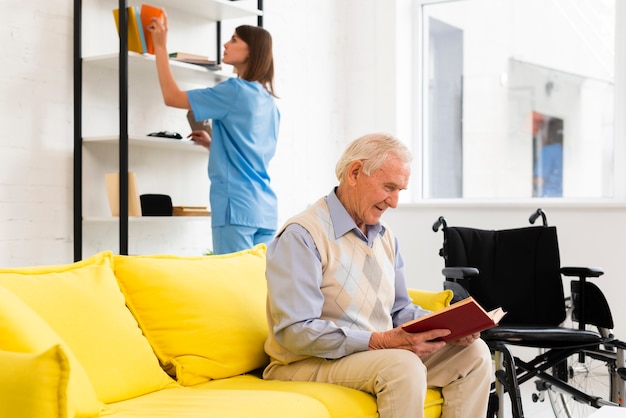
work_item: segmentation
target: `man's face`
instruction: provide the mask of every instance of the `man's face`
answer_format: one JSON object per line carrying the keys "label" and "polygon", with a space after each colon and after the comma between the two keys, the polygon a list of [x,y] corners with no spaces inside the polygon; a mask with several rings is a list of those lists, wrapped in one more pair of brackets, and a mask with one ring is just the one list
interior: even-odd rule
{"label": "man's face", "polygon": [[384,164],[368,176],[363,173],[361,163],[359,172],[352,171],[349,179],[352,187],[350,207],[348,211],[359,227],[364,231],[365,225],[372,225],[378,223],[385,210],[389,207],[393,208],[397,207],[400,191],[407,188],[410,175],[410,166],[391,153]]}

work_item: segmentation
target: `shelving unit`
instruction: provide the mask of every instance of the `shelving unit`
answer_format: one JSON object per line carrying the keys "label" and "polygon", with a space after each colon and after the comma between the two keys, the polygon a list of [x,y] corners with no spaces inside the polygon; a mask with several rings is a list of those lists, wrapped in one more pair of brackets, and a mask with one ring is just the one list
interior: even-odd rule
{"label": "shelving unit", "polygon": [[[173,178],[189,167],[203,170],[186,178],[206,178],[206,149],[189,141],[145,136],[147,132],[166,129],[151,129],[163,120],[154,120],[154,112],[168,112],[162,103],[150,103],[151,111],[141,112],[129,105],[133,92],[129,90],[129,79],[138,80],[131,85],[145,83],[144,79],[152,77],[156,80],[155,56],[130,52],[127,48],[127,18],[125,13],[120,13],[119,52],[111,49],[83,55],[83,19],[86,10],[82,7],[88,1],[74,0],[74,260],[82,259],[85,223],[119,226],[119,254],[128,254],[129,242],[129,221],[136,227],[171,229],[187,223],[195,224],[203,219],[191,217],[172,217],[128,218],[128,173],[136,159],[144,166],[153,162],[156,169],[147,171],[158,174],[165,169],[171,169]],[[257,1],[256,8],[242,2],[222,0],[155,0],[148,3],[168,10],[168,15],[189,16],[199,26],[214,25],[218,61],[221,49],[221,20],[257,17],[257,25],[262,25],[262,0]],[[92,193],[103,186],[99,184],[87,186],[84,180],[91,181],[113,167],[119,173],[120,217],[103,216],[102,210],[93,211],[93,207],[109,206],[104,199],[106,191],[98,195],[96,204],[89,201],[85,212],[85,199],[93,199],[85,194],[86,187]],[[220,71],[211,71],[198,66],[172,61],[172,68],[177,81],[190,85],[207,86],[219,82],[233,75]],[[126,10],[127,0],[110,1],[99,17],[97,26],[104,25],[100,20],[113,9]],[[85,97],[97,98],[89,119],[84,110],[90,99]],[[180,181],[167,181],[172,189],[180,189]],[[114,85],[117,80],[117,98],[111,88],[103,87],[107,83]],[[85,74],[98,73],[95,80],[85,81]],[[170,115],[162,117],[166,121],[178,120],[170,109]],[[91,2],[91,8],[103,7],[103,1]],[[208,196],[208,184],[200,186],[203,194]],[[179,114],[181,126],[186,125],[186,120]],[[156,155],[154,161],[144,155],[149,153]],[[112,16],[108,15],[110,22],[114,29]],[[116,106],[119,115],[114,117]]]}

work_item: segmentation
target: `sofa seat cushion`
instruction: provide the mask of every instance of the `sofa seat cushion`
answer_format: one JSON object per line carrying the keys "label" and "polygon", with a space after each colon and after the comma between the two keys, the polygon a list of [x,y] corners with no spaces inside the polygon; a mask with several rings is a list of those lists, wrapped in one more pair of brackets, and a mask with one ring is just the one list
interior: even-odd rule
{"label": "sofa seat cushion", "polygon": [[105,403],[113,402],[137,396],[176,384],[161,368],[148,341],[143,335],[137,323],[128,309],[111,267],[112,252],[103,252],[76,263],[66,265],[0,269],[0,284],[17,296],[46,322],[66,344],[84,369],[99,400]]}
{"label": "sofa seat cushion", "polygon": [[181,256],[167,255],[115,256],[114,263],[115,274],[130,309],[150,342],[164,369],[171,375],[175,375],[179,383],[186,386],[245,373],[267,365],[268,359],[263,348],[268,331],[265,316],[266,287],[265,274],[265,245],[261,244],[251,249],[229,254],[209,256]]}
{"label": "sofa seat cushion", "polygon": [[251,375],[243,375],[224,379],[214,380],[194,386],[194,388],[228,390],[259,390],[299,394],[311,397],[322,403],[329,412],[331,418],[364,417],[378,418],[377,406],[374,398],[364,392],[353,389],[327,383],[267,380]]}
{"label": "sofa seat cushion", "polygon": [[302,394],[260,390],[229,390],[180,387],[181,388],[166,389],[144,395],[140,397],[107,405],[107,412],[103,416],[115,418],[153,418],[157,417],[200,418],[214,417],[227,418],[330,418],[330,414],[323,404],[314,398]]}
{"label": "sofa seat cushion", "polygon": [[[365,417],[378,417],[375,398],[365,392],[337,385],[315,382],[282,381],[274,380],[265,380],[253,375],[242,375],[226,379],[214,380],[195,386],[195,388],[227,389],[236,390],[267,390],[303,394],[314,398],[323,403],[329,411],[332,418]],[[440,417],[442,400],[440,389],[428,389],[426,398],[425,413],[425,418],[435,418]]]}

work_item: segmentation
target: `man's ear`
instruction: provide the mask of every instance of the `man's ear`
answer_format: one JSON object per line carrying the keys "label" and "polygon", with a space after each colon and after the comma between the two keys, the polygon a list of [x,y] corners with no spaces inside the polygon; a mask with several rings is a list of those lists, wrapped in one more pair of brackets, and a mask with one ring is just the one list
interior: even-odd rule
{"label": "man's ear", "polygon": [[350,184],[353,184],[357,179],[363,172],[363,162],[359,160],[352,162],[349,166],[347,172],[347,179]]}

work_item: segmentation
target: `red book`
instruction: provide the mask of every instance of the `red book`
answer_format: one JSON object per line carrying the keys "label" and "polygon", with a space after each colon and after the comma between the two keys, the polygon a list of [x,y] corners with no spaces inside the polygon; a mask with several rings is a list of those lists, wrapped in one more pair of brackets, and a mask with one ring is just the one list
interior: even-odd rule
{"label": "red book", "polygon": [[140,13],[147,49],[146,53],[154,54],[154,46],[152,38],[152,34],[148,31],[147,27],[152,23],[152,18],[155,17],[158,19],[162,19],[164,15],[164,12],[162,8],[157,7],[142,3]]}
{"label": "red book", "polygon": [[489,312],[485,311],[472,297],[469,297],[438,311],[429,314],[406,323],[401,326],[407,332],[415,333],[429,331],[435,329],[449,329],[452,333],[439,339],[447,342],[456,340],[456,339],[497,326],[499,322],[506,313],[501,308],[497,308]]}

